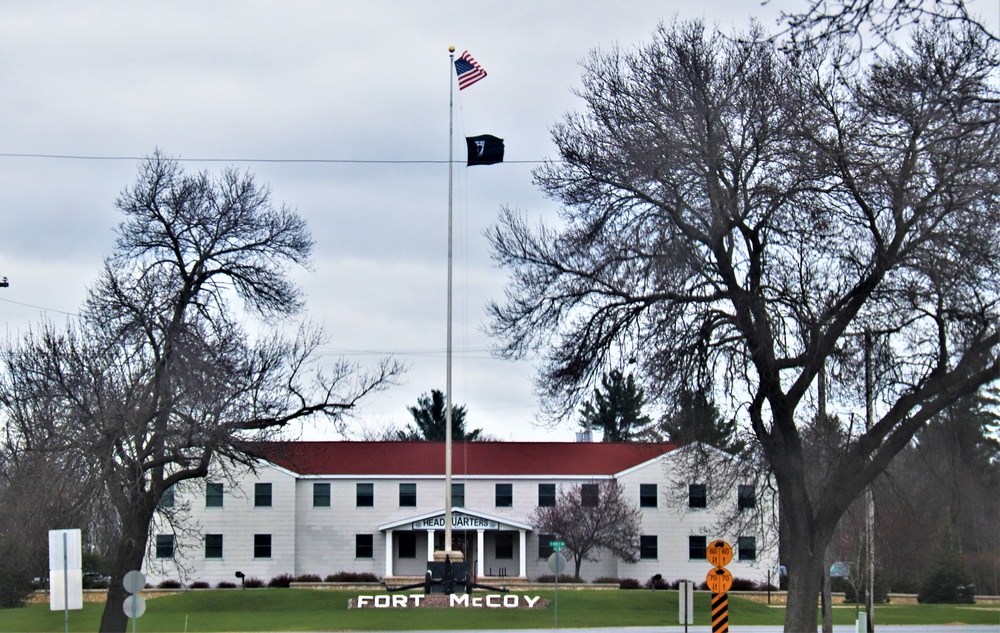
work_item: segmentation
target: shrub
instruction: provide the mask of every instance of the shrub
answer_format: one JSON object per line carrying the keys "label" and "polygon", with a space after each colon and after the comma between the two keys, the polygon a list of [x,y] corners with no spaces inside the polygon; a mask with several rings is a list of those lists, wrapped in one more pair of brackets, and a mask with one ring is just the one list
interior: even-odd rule
{"label": "shrub", "polygon": [[264,587],[264,581],[256,577],[251,577],[249,578],[245,578],[243,583],[244,587],[249,588],[259,588]]}
{"label": "shrub", "polygon": [[182,588],[183,585],[180,581],[171,579],[167,579],[160,582],[156,587],[163,589],[175,589]]}
{"label": "shrub", "polygon": [[288,588],[295,579],[292,575],[286,573],[272,578],[268,583],[268,587],[275,588]]}
{"label": "shrub", "polygon": [[939,568],[929,574],[921,586],[917,596],[918,603],[931,603],[970,604],[974,603],[974,586],[963,569],[955,568]]}
{"label": "shrub", "polygon": [[379,582],[378,577],[369,572],[351,572],[341,571],[327,576],[326,575],[325,582]]}
{"label": "shrub", "polygon": [[33,587],[32,576],[29,571],[30,567],[26,549],[13,535],[7,536],[0,534],[0,577],[0,608],[21,607],[34,592]]}
{"label": "shrub", "polygon": [[309,583],[318,583],[323,581],[320,576],[312,574],[304,574],[299,576],[295,580],[296,582]]}
{"label": "shrub", "polygon": [[219,589],[232,589],[238,587],[235,583],[228,581],[219,581],[216,586]]}
{"label": "shrub", "polygon": [[[558,579],[560,583],[571,584],[580,584],[586,581],[568,575],[560,574]],[[535,581],[539,583],[555,583],[555,576],[550,574],[548,575],[539,576]]]}
{"label": "shrub", "polygon": [[666,581],[658,574],[647,580],[644,584],[645,588],[653,590],[666,590],[671,588],[670,583]]}
{"label": "shrub", "polygon": [[639,580],[632,578],[623,578],[619,580],[619,588],[625,590],[635,590],[640,589],[642,585]]}
{"label": "shrub", "polygon": [[734,577],[731,589],[733,591],[753,591],[759,587],[755,581],[743,578]]}
{"label": "shrub", "polygon": [[194,589],[206,589],[210,588],[210,583],[203,581],[193,581],[189,586],[189,588]]}

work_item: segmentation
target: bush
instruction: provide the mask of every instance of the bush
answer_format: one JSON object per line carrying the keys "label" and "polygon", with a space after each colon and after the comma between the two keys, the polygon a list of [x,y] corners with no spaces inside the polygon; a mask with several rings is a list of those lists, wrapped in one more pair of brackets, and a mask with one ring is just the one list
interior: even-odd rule
{"label": "bush", "polygon": [[[568,584],[581,584],[586,581],[564,574],[560,574],[558,579],[559,583]],[[539,576],[535,581],[539,583],[555,583],[555,576],[550,574],[548,575]]]}
{"label": "bush", "polygon": [[312,574],[305,574],[298,576],[295,580],[296,582],[309,583],[318,583],[323,581],[320,576]]}
{"label": "bush", "polygon": [[641,584],[639,580],[632,578],[623,578],[619,580],[619,588],[623,590],[636,590],[641,588]]}
{"label": "bush", "polygon": [[292,575],[286,573],[272,578],[268,583],[268,587],[275,588],[288,588],[295,579]]}
{"label": "bush", "polygon": [[256,577],[251,577],[249,578],[245,578],[244,581],[243,586],[247,588],[260,588],[264,587],[264,581]]}
{"label": "bush", "polygon": [[203,581],[193,581],[189,586],[189,588],[194,589],[206,589],[210,588],[210,583]]}
{"label": "bush", "polygon": [[672,588],[670,583],[662,578],[661,574],[656,574],[644,583],[644,588],[652,590],[667,590]]}
{"label": "bush", "polygon": [[184,587],[181,582],[177,580],[167,579],[160,582],[156,587],[163,589],[176,589]]}
{"label": "bush", "polygon": [[758,585],[755,581],[743,578],[734,577],[731,589],[733,591],[753,591],[758,589]]}
{"label": "bush", "polygon": [[940,568],[932,572],[925,580],[921,587],[917,597],[919,603],[933,603],[970,604],[974,603],[974,586],[962,568],[952,567],[954,568]]}
{"label": "bush", "polygon": [[221,589],[233,589],[237,587],[235,583],[228,581],[221,581],[216,584],[216,588]]}
{"label": "bush", "polygon": [[6,608],[21,607],[34,592],[32,578],[29,572],[28,555],[23,545],[14,537],[0,535],[0,578],[0,608]]}
{"label": "bush", "polygon": [[379,582],[379,579],[374,574],[367,572],[349,572],[341,571],[334,574],[329,575],[323,580],[326,582]]}

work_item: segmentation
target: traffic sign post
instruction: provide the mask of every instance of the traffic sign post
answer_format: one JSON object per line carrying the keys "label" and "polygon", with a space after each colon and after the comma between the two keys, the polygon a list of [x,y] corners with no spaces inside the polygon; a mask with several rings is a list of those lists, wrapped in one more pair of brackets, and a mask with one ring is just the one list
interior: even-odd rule
{"label": "traffic sign post", "polygon": [[547,560],[550,570],[554,573],[555,579],[554,614],[554,627],[558,629],[558,581],[560,573],[566,568],[567,560],[560,550],[565,546],[565,542],[555,541],[551,541],[550,544],[554,551]]}
{"label": "traffic sign post", "polygon": [[706,575],[706,584],[712,592],[711,613],[712,633],[728,633],[728,596],[727,592],[731,589],[733,582],[732,574],[725,568],[733,559],[732,547],[726,542],[721,540],[716,540],[709,544],[706,550],[706,558],[715,567]]}

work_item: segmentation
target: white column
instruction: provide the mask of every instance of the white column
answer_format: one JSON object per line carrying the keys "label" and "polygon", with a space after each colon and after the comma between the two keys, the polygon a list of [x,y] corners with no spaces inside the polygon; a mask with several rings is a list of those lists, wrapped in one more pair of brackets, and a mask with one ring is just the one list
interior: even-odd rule
{"label": "white column", "polygon": [[526,578],[526,554],[527,550],[526,545],[526,531],[523,529],[519,529],[519,570],[520,568],[519,578]]}
{"label": "white column", "polygon": [[434,548],[435,530],[427,530],[427,537],[428,541],[427,546],[427,561],[430,562],[434,560]]}
{"label": "white column", "polygon": [[393,576],[393,530],[387,530],[385,534],[385,576],[389,577]]}
{"label": "white column", "polygon": [[479,529],[477,534],[476,570],[475,571],[476,575],[480,578],[484,576],[484,555],[485,551],[484,540],[484,536],[485,530]]}

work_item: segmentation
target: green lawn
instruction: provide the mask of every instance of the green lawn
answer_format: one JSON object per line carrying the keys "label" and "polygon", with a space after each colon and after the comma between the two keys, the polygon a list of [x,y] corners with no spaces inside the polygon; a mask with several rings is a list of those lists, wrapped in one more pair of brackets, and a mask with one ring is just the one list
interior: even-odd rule
{"label": "green lawn", "polygon": [[[555,613],[552,608],[539,610],[501,610],[487,609],[378,609],[347,610],[347,600],[363,592],[344,592],[280,589],[193,591],[147,601],[147,612],[137,622],[137,631],[176,632],[339,630],[406,630],[472,628],[546,628],[554,626]],[[677,625],[677,592],[656,591],[573,591],[559,592],[558,622],[560,627]],[[876,609],[877,622],[889,624],[932,624],[951,623],[974,624],[1000,624],[1000,607],[930,605],[926,606],[885,605]],[[63,612],[51,612],[45,604],[0,611],[0,633],[63,632]],[[730,599],[730,624],[781,624],[784,609],[758,604],[734,597]],[[70,612],[70,630],[79,632],[97,631],[103,604],[87,604],[83,610]],[[695,598],[696,624],[708,624],[709,594],[698,593]],[[836,624],[848,624],[854,621],[854,608],[837,608],[834,612]],[[552,599],[552,591],[527,591],[528,595]]]}

